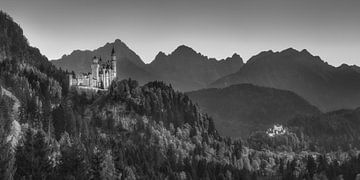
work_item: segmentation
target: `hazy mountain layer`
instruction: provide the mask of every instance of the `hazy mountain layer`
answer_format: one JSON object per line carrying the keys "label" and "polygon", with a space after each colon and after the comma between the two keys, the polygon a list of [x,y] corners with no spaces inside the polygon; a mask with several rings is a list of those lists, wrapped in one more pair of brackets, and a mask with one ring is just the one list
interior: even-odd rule
{"label": "hazy mountain layer", "polygon": [[197,89],[204,88],[210,83],[215,80],[219,78],[237,71],[243,64],[243,60],[239,55],[235,54],[231,57],[224,60],[209,59],[209,58],[198,53],[189,47],[183,45],[180,46],[170,54],[166,56],[164,53],[160,52],[156,57],[149,65],[149,70],[156,73],[161,79],[172,84],[173,84],[174,88],[179,89],[183,91],[187,91]]}
{"label": "hazy mountain layer", "polygon": [[360,74],[351,68],[337,68],[330,65],[320,59],[320,57],[314,56],[305,50],[300,52],[291,48],[280,52],[274,52],[270,51],[261,53],[253,57],[237,72],[220,79],[211,84],[211,87],[225,87],[234,84],[249,83],[261,86],[270,87],[279,89],[290,90],[303,97],[312,104],[316,105],[321,111],[328,111],[346,108],[355,108],[360,106]]}
{"label": "hazy mountain layer", "polygon": [[253,131],[266,129],[277,123],[283,123],[287,120],[294,118],[297,115],[319,114],[321,112],[316,108],[299,96],[289,91],[279,90],[270,88],[260,87],[249,84],[241,84],[239,85],[234,85],[221,89],[206,89],[187,93],[194,102],[197,102],[201,109],[213,117],[217,128],[222,135],[236,137],[246,137]]}

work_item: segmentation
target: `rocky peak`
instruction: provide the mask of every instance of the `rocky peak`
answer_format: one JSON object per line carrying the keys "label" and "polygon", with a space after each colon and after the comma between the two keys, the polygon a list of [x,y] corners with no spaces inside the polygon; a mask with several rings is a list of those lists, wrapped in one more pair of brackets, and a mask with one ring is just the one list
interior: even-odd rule
{"label": "rocky peak", "polygon": [[170,54],[173,55],[186,55],[186,56],[190,55],[194,55],[199,54],[196,51],[189,47],[184,45],[182,45],[178,47]]}

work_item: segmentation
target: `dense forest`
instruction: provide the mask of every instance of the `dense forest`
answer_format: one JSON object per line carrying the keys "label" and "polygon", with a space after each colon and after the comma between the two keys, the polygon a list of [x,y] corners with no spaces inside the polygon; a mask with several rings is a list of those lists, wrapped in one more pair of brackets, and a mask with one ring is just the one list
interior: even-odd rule
{"label": "dense forest", "polygon": [[[323,149],[316,151],[309,144],[316,136],[306,132],[304,136],[291,126],[282,133],[269,137],[265,130],[254,133],[247,139],[234,139],[220,136],[217,131],[213,119],[200,111],[197,105],[191,101],[187,95],[176,91],[169,85],[155,80],[140,87],[136,81],[129,79],[124,80],[116,79],[111,85],[108,91],[87,91],[67,86],[67,72],[55,68],[36,48],[30,47],[19,26],[7,14],[0,12],[0,19],[0,179],[107,179],[120,179],[124,180],[141,179],[212,179],[346,179],[354,179],[360,172],[360,153],[354,148]],[[301,127],[301,124],[294,120],[295,127]]]}

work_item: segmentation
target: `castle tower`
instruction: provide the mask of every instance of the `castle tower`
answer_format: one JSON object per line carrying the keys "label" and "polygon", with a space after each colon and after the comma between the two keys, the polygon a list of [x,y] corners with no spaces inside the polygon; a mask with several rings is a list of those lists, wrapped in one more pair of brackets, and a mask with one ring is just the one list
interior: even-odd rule
{"label": "castle tower", "polygon": [[91,70],[93,78],[93,79],[98,80],[99,78],[99,70],[100,66],[99,63],[99,59],[95,56],[94,56],[92,65],[91,66]]}
{"label": "castle tower", "polygon": [[110,80],[111,81],[117,76],[117,72],[116,70],[117,66],[116,68],[117,61],[115,53],[114,47],[112,48],[111,57],[111,66],[112,72],[111,70],[110,77],[111,77]]}
{"label": "castle tower", "polygon": [[72,74],[68,74],[69,84],[69,88],[74,85],[73,82],[73,75]]}
{"label": "castle tower", "polygon": [[100,66],[99,63],[99,59],[95,56],[94,55],[93,61],[91,65],[91,75],[89,81],[90,79],[90,86],[95,87],[97,86],[99,79],[99,70]]}
{"label": "castle tower", "polygon": [[104,90],[106,86],[105,78],[106,80],[106,72],[105,71],[106,69],[104,65],[102,68],[102,75],[103,73],[102,77],[102,81],[101,79],[103,86]]}

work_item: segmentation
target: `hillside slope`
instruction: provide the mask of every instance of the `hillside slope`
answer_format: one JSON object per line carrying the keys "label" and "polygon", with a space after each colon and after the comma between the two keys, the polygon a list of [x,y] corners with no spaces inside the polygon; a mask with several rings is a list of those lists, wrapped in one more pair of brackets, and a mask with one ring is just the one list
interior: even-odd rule
{"label": "hillside slope", "polygon": [[249,84],[241,84],[219,89],[212,88],[186,93],[193,101],[197,103],[202,110],[212,116],[221,135],[235,137],[241,137],[245,138],[253,131],[266,129],[277,123],[283,123],[288,120],[293,118],[297,115],[320,114],[319,110],[297,95],[289,91],[280,90],[256,86]]}
{"label": "hillside slope", "polygon": [[[358,127],[360,127],[360,108],[353,110],[340,110],[322,114],[310,116],[300,116],[292,119],[287,122],[287,126],[291,128],[291,130],[295,132],[300,136],[305,136],[309,142],[311,142],[313,148],[317,148],[321,149],[325,148],[327,150],[336,150],[340,147],[346,149],[353,147],[360,148],[360,131]],[[319,149],[312,149],[317,150]]]}

